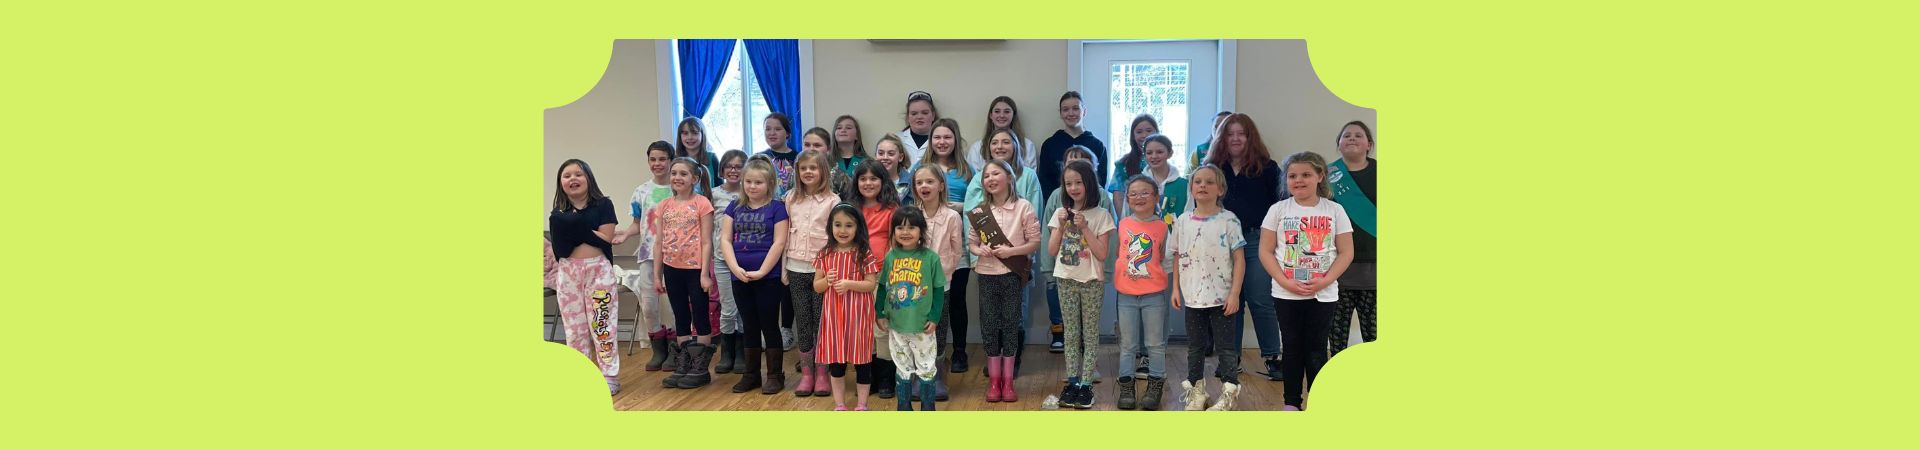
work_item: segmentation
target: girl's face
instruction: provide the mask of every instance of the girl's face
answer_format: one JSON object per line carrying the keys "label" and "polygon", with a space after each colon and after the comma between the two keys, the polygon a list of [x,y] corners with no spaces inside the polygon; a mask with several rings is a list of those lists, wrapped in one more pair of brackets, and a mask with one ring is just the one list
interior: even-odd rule
{"label": "girl's face", "polygon": [[918,249],[920,241],[921,229],[910,224],[903,224],[893,228],[893,234],[896,242],[901,248],[910,249]]}
{"label": "girl's face", "polygon": [[988,164],[984,169],[982,181],[985,192],[1003,197],[1008,193],[1009,174],[998,165],[994,164]]}
{"label": "girl's face", "polygon": [[1013,162],[1014,154],[1014,145],[1011,135],[1006,133],[996,133],[990,142],[990,156],[995,159]]}
{"label": "girl's face", "polygon": [[840,143],[850,145],[854,144],[857,140],[858,129],[852,120],[841,120],[836,123],[833,132],[836,140]]}
{"label": "girl's face", "polygon": [[943,199],[946,194],[942,181],[931,171],[918,171],[913,180],[913,184],[916,195],[922,204],[932,204],[943,203],[937,200]]}
{"label": "girl's face", "polygon": [[803,137],[802,146],[802,151],[816,151],[825,152],[828,147],[828,143],[823,140],[818,134],[810,134]]}
{"label": "girl's face", "polygon": [[1136,146],[1144,142],[1145,138],[1158,132],[1157,128],[1149,121],[1142,120],[1135,124],[1132,130],[1132,141]]}
{"label": "girl's face", "polygon": [[1149,166],[1156,169],[1164,168],[1171,155],[1170,149],[1156,141],[1146,143],[1143,152]]}
{"label": "girl's face", "polygon": [[1218,177],[1217,172],[1210,170],[1203,170],[1195,173],[1190,180],[1191,195],[1198,204],[1212,204],[1217,197],[1222,191],[1222,181]]}
{"label": "girl's face", "polygon": [[769,180],[771,173],[757,172],[751,176],[747,176],[742,182],[742,187],[749,199],[761,199],[768,198],[770,185]]}
{"label": "girl's face", "polygon": [[1073,201],[1075,208],[1069,209],[1078,209],[1077,206],[1082,203],[1086,193],[1085,184],[1078,171],[1067,170],[1063,172],[1062,183],[1063,189]]}
{"label": "girl's face", "polygon": [[559,179],[563,192],[569,197],[585,197],[587,190],[589,181],[584,170],[577,164],[571,164],[562,169]]}
{"label": "girl's face", "polygon": [[1345,157],[1357,160],[1364,157],[1372,148],[1372,144],[1364,130],[1359,125],[1348,125],[1342,131],[1338,143],[1340,153]]}
{"label": "girl's face", "polygon": [[1318,192],[1317,188],[1322,179],[1322,175],[1316,170],[1312,164],[1304,162],[1298,162],[1288,165],[1286,172],[1288,191],[1295,197],[1306,199],[1316,199]]}
{"label": "girl's face", "polygon": [[674,164],[670,173],[670,185],[674,193],[678,194],[688,192],[693,182],[694,176],[689,167],[685,164]]}
{"label": "girl's face", "polygon": [[990,107],[989,118],[991,123],[996,127],[1005,128],[1009,128],[1014,118],[1014,111],[1011,105],[1001,102],[996,102]]}
{"label": "girl's face", "polygon": [[679,139],[682,147],[687,148],[691,152],[700,150],[703,138],[699,131],[690,125],[679,128]]}
{"label": "girl's face", "polygon": [[649,167],[651,173],[657,175],[667,173],[668,168],[671,158],[667,152],[663,151],[649,151],[647,159]]}
{"label": "girl's face", "polygon": [[952,129],[943,126],[933,129],[931,133],[930,144],[936,155],[945,156],[951,154],[954,150],[955,142],[955,135]]}
{"label": "girl's face", "polygon": [[892,141],[884,141],[876,145],[875,152],[875,160],[879,161],[882,165],[891,168],[897,167],[902,155],[902,150]]}
{"label": "girl's face", "polygon": [[1247,135],[1244,126],[1238,122],[1234,122],[1227,125],[1226,129],[1225,140],[1229,154],[1237,159],[1245,155],[1247,148]]}
{"label": "girl's face", "polygon": [[1144,181],[1137,181],[1128,185],[1127,200],[1131,210],[1137,215],[1144,216],[1153,215],[1156,205],[1155,187]]}
{"label": "girl's face", "polygon": [[858,191],[861,198],[871,200],[878,199],[882,189],[886,183],[871,173],[861,173],[856,181]]}
{"label": "girl's face", "polygon": [[742,174],[743,166],[742,160],[736,159],[722,163],[721,175],[725,183],[731,184],[738,183]]}
{"label": "girl's face", "polygon": [[782,126],[780,121],[772,118],[764,119],[763,130],[766,142],[770,148],[784,148],[788,137],[788,131]]}
{"label": "girl's face", "polygon": [[832,233],[836,243],[843,245],[856,245],[855,240],[857,228],[859,226],[858,219],[851,217],[844,213],[833,215],[831,222]]}
{"label": "girl's face", "polygon": [[925,134],[935,119],[933,112],[932,105],[929,101],[921,100],[916,100],[909,104],[907,110],[907,116],[910,127],[914,133]]}
{"label": "girl's face", "polygon": [[1077,126],[1080,123],[1083,113],[1080,99],[1068,98],[1060,103],[1059,108],[1059,114],[1063,124],[1069,127]]}
{"label": "girl's face", "polygon": [[815,186],[822,180],[822,167],[811,159],[806,162],[800,164],[796,170],[799,174],[800,181],[809,187]]}

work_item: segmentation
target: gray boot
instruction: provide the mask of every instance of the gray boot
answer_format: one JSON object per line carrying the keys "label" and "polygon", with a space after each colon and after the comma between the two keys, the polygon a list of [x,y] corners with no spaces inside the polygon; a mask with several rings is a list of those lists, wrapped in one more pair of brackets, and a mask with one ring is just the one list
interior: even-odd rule
{"label": "gray boot", "polygon": [[717,360],[712,369],[712,373],[719,374],[726,374],[734,372],[734,365],[735,359],[733,353],[735,350],[732,344],[733,340],[733,336],[728,334],[720,334],[716,336],[715,349],[716,347],[719,353]]}
{"label": "gray boot", "polygon": [[645,371],[658,371],[665,367],[668,361],[669,348],[673,342],[671,339],[658,338],[654,338],[649,340],[652,353],[650,360],[645,365]]}
{"label": "gray boot", "polygon": [[687,363],[688,359],[685,354],[685,349],[683,345],[677,341],[669,341],[666,347],[668,353],[667,360],[667,364],[673,367],[673,373],[663,380],[663,387],[671,389],[678,388],[679,380],[686,376],[690,367]]}
{"label": "gray boot", "polygon": [[711,382],[711,375],[708,369],[715,351],[713,346],[690,341],[685,347],[683,359],[689,367],[687,375],[679,379],[677,387],[683,389],[692,389],[702,387]]}
{"label": "gray boot", "polygon": [[1117,407],[1123,410],[1134,410],[1137,406],[1137,401],[1135,395],[1136,379],[1131,377],[1121,377],[1116,388],[1118,392]]}
{"label": "gray boot", "polygon": [[1162,398],[1165,388],[1165,378],[1148,378],[1145,395],[1141,399],[1138,405],[1141,409],[1151,411],[1158,410],[1162,402]]}

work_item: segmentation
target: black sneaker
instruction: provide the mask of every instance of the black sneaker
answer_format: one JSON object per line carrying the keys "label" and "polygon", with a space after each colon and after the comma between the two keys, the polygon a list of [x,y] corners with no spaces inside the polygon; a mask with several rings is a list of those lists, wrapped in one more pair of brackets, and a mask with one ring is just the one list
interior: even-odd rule
{"label": "black sneaker", "polygon": [[1091,385],[1080,385],[1078,400],[1075,405],[1075,409],[1091,409],[1095,399],[1095,394]]}
{"label": "black sneaker", "polygon": [[1049,345],[1049,353],[1064,353],[1064,337],[1062,333],[1057,332],[1052,334],[1052,339]]}
{"label": "black sneaker", "polygon": [[1072,407],[1076,404],[1077,394],[1076,385],[1072,383],[1063,383],[1063,387],[1058,397],[1058,404],[1064,407]]}
{"label": "black sneaker", "polygon": [[1284,381],[1285,379],[1280,367],[1280,361],[1277,359],[1264,359],[1264,363],[1266,370],[1264,374],[1270,381]]}

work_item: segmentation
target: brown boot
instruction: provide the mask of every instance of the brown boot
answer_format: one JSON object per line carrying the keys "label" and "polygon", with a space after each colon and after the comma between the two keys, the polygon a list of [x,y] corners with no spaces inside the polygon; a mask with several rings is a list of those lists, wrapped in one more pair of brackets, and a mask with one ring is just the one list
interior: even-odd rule
{"label": "brown boot", "polygon": [[784,351],[777,349],[765,349],[762,354],[765,359],[765,366],[768,373],[760,391],[764,395],[772,395],[778,393],[785,388],[784,357]]}
{"label": "brown boot", "polygon": [[761,388],[762,384],[760,370],[761,361],[760,357],[762,350],[757,348],[749,348],[744,350],[746,361],[738,370],[742,375],[740,381],[731,388],[732,393],[742,393]]}

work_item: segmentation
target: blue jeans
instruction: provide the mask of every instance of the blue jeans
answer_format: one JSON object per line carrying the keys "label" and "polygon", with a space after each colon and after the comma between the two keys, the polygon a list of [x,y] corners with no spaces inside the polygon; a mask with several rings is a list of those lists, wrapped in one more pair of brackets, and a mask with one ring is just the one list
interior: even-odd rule
{"label": "blue jeans", "polygon": [[1131,377],[1137,367],[1137,355],[1143,351],[1147,354],[1149,376],[1158,379],[1165,379],[1165,369],[1167,334],[1167,322],[1170,305],[1169,293],[1160,292],[1141,296],[1118,294],[1117,301],[1119,322],[1116,330],[1119,336],[1120,345],[1118,372],[1123,377]]}
{"label": "blue jeans", "polygon": [[[1257,343],[1263,358],[1278,358],[1281,354],[1281,343],[1278,316],[1275,301],[1271,294],[1271,279],[1260,262],[1260,228],[1255,227],[1245,234],[1247,245],[1243,252],[1246,264],[1239,299],[1243,309],[1254,324]],[[1235,320],[1232,332],[1244,349],[1244,320]]]}

